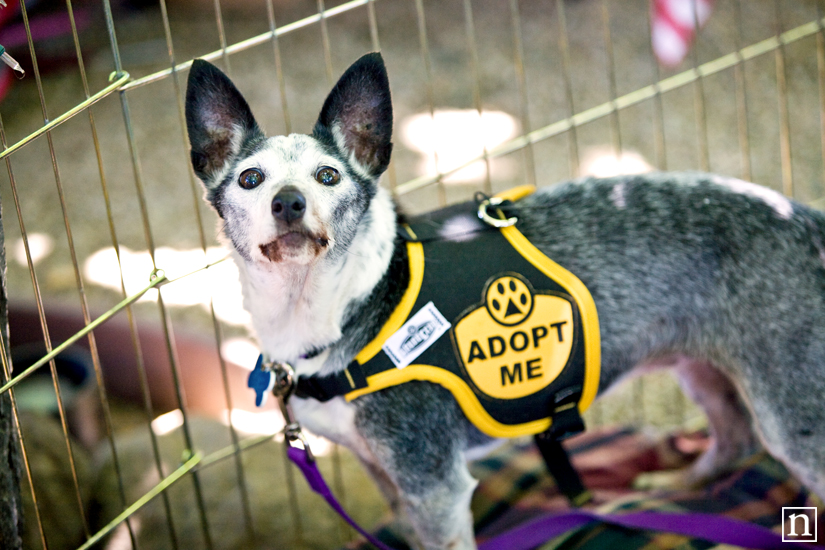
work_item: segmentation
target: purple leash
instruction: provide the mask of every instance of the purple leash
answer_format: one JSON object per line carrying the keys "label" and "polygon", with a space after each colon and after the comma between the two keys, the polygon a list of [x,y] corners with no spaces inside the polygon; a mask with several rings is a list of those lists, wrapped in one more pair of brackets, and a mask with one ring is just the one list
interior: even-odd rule
{"label": "purple leash", "polygon": [[[528,550],[541,545],[553,538],[591,523],[600,522],[632,529],[668,532],[720,543],[762,550],[816,550],[824,547],[800,542],[785,543],[780,535],[764,527],[727,517],[700,513],[673,513],[646,511],[621,514],[600,514],[592,511],[574,510],[566,513],[553,513],[538,517],[481,544],[478,550]],[[369,542],[380,550],[393,550],[360,527],[343,509],[322,477],[299,426],[295,421],[287,401],[294,387],[294,370],[285,363],[265,363],[260,356],[255,370],[250,376],[248,386],[256,390],[258,407],[262,405],[270,390],[279,398],[279,404],[287,424],[284,433],[288,446],[287,453],[290,460],[300,469],[312,490],[320,495],[340,516]],[[304,447],[293,446],[299,440]]]}
{"label": "purple leash", "polygon": [[[718,543],[762,550],[789,550],[789,543],[794,549],[805,550],[823,549],[822,547],[799,542],[783,542],[781,535],[761,526],[723,516],[700,513],[672,513],[647,511],[618,514],[601,514],[591,511],[576,510],[563,513],[553,513],[541,516],[491,539],[478,546],[479,550],[527,550],[538,547],[553,538],[575,529],[597,522],[633,529],[673,533]],[[314,461],[309,458],[305,449],[289,446],[288,457],[301,470],[312,490],[321,495],[340,516],[379,550],[392,550],[356,524],[343,509],[325,482]]]}
{"label": "purple leash", "polygon": [[[394,550],[379,541],[357,524],[345,511],[335,497],[321,475],[306,439],[303,434],[300,426],[295,419],[288,401],[295,388],[295,372],[288,363],[266,361],[261,354],[254,369],[249,375],[248,386],[256,391],[256,406],[262,406],[271,391],[278,399],[278,403],[286,424],[284,432],[288,458],[300,469],[312,490],[322,496],[335,512],[379,550]],[[293,445],[300,440],[301,446]]]}
{"label": "purple leash", "polygon": [[380,550],[393,550],[373,537],[370,533],[361,528],[344,510],[332,493],[317,467],[316,462],[309,457],[307,451],[304,449],[290,445],[287,450],[288,457],[302,472],[312,490],[322,496],[331,507],[349,524],[368,541]]}
{"label": "purple leash", "polygon": [[561,534],[594,522],[601,522],[632,529],[668,532],[730,545],[763,550],[788,550],[792,549],[809,550],[820,549],[823,547],[799,542],[783,542],[781,535],[761,526],[728,517],[701,513],[675,513],[644,511],[621,514],[601,514],[589,511],[576,510],[560,514],[554,513],[539,517],[489,540],[479,546],[479,550],[527,550],[536,547]]}

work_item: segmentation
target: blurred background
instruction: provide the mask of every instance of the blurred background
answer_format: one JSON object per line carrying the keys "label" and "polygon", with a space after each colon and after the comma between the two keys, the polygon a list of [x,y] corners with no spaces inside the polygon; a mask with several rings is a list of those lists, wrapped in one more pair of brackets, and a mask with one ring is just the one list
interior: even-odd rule
{"label": "blurred background", "polygon": [[[227,256],[216,237],[218,217],[204,202],[189,165],[181,105],[189,60],[205,55],[231,76],[267,133],[309,132],[332,83],[359,55],[380,48],[389,73],[395,111],[394,160],[383,180],[405,211],[414,214],[471,198],[475,191],[495,192],[526,182],[546,187],[570,178],[661,170],[704,170],[753,181],[818,207],[825,194],[823,159],[825,58],[820,6],[816,0],[316,0],[76,0],[33,0],[0,8],[0,42],[27,72],[19,81],[5,66],[0,69],[0,126],[5,147],[19,144],[0,171],[14,375],[106,310],[147,285],[154,266],[174,279]],[[30,547],[73,548],[179,464],[185,446],[213,452],[248,436],[275,433],[283,423],[273,404],[256,412],[245,379],[259,352],[247,329],[235,266],[225,261],[162,289],[162,304],[155,289],[76,346],[60,362],[60,407],[48,367],[14,389],[36,488],[56,487],[51,476],[60,475],[69,492],[59,498],[42,497],[41,507],[57,503],[61,513],[42,513],[45,534],[31,521]],[[161,527],[121,532],[126,549],[132,537],[160,537],[146,547],[169,548],[169,514],[195,514],[177,519],[199,537],[199,509],[229,506],[233,512],[211,512],[212,531],[231,538],[224,547],[253,547],[241,528],[264,514],[281,517],[289,544],[328,548],[351,537],[325,510],[310,531],[297,526],[300,504],[288,470],[271,471],[272,454],[255,449],[221,463],[207,489],[171,492],[141,521]],[[702,420],[666,375],[633,383],[588,411],[589,425],[630,424],[663,430]],[[348,454],[318,440],[317,453],[328,456],[330,473],[368,524],[386,511]],[[85,107],[44,135],[29,136],[76,106]],[[277,492],[279,505],[248,502],[271,497]],[[262,547],[281,547],[270,536]],[[93,107],[83,103],[97,93]]]}

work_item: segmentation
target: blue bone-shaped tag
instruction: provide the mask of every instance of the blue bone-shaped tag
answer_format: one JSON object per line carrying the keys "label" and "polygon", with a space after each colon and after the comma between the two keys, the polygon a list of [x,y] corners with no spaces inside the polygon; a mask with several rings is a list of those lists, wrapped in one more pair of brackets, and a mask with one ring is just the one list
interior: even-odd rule
{"label": "blue bone-shaped tag", "polygon": [[264,405],[268,396],[274,385],[275,379],[275,374],[268,370],[263,370],[263,356],[259,355],[255,368],[249,375],[247,385],[256,392],[256,406],[260,407]]}

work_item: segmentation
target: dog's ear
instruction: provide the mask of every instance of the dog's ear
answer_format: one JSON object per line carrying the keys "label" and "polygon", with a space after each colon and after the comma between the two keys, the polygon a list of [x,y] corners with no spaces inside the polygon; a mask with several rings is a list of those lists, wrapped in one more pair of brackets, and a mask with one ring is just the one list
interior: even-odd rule
{"label": "dog's ear", "polygon": [[344,73],[326,99],[312,135],[323,141],[331,142],[348,155],[351,161],[355,161],[369,176],[376,177],[385,171],[389,163],[392,147],[392,106],[388,79],[382,56],[378,53],[371,53],[360,58]]}
{"label": "dog's ear", "polygon": [[187,128],[191,147],[191,159],[195,173],[208,188],[217,185],[216,177],[231,159],[245,146],[264,137],[256,122],[246,101],[226,75],[213,65],[201,59],[195,59],[189,74],[186,96],[185,111]]}

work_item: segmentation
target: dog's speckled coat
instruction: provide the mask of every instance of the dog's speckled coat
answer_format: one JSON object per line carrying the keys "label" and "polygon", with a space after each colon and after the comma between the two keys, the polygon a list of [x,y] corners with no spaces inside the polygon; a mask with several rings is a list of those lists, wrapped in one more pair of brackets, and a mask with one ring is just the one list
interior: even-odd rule
{"label": "dog's speckled coat", "polygon": [[[602,392],[623,376],[665,366],[674,367],[692,397],[706,409],[717,442],[682,480],[690,484],[720,474],[733,460],[752,452],[758,439],[818,494],[825,497],[825,413],[819,399],[825,393],[824,276],[825,219],[818,213],[754,185],[703,173],[650,175],[570,182],[541,190],[518,203],[519,229],[542,251],[575,274],[588,286],[598,309],[602,339]],[[312,136],[264,137],[241,95],[223,74],[206,62],[194,62],[187,92],[187,119],[194,169],[207,188],[207,197],[223,219],[223,233],[233,246],[244,286],[245,302],[264,354],[270,359],[291,362],[299,375],[342,369],[376,333],[398,302],[408,280],[405,250],[395,237],[396,213],[387,192],[377,185],[391,154],[392,117],[387,77],[379,54],[363,56],[344,74],[325,103]],[[469,502],[475,483],[467,471],[464,452],[488,440],[470,425],[448,391],[430,383],[412,382],[346,402],[340,397],[325,403],[294,399],[295,414],[306,427],[350,447],[361,458],[395,508],[409,517],[413,543],[425,548],[474,548]],[[329,167],[341,176],[334,185],[325,185],[316,174]],[[257,170],[261,181],[249,187],[238,185],[240,174]],[[288,196],[292,217],[284,217],[282,205]],[[308,360],[300,356],[319,348],[324,352]]]}

